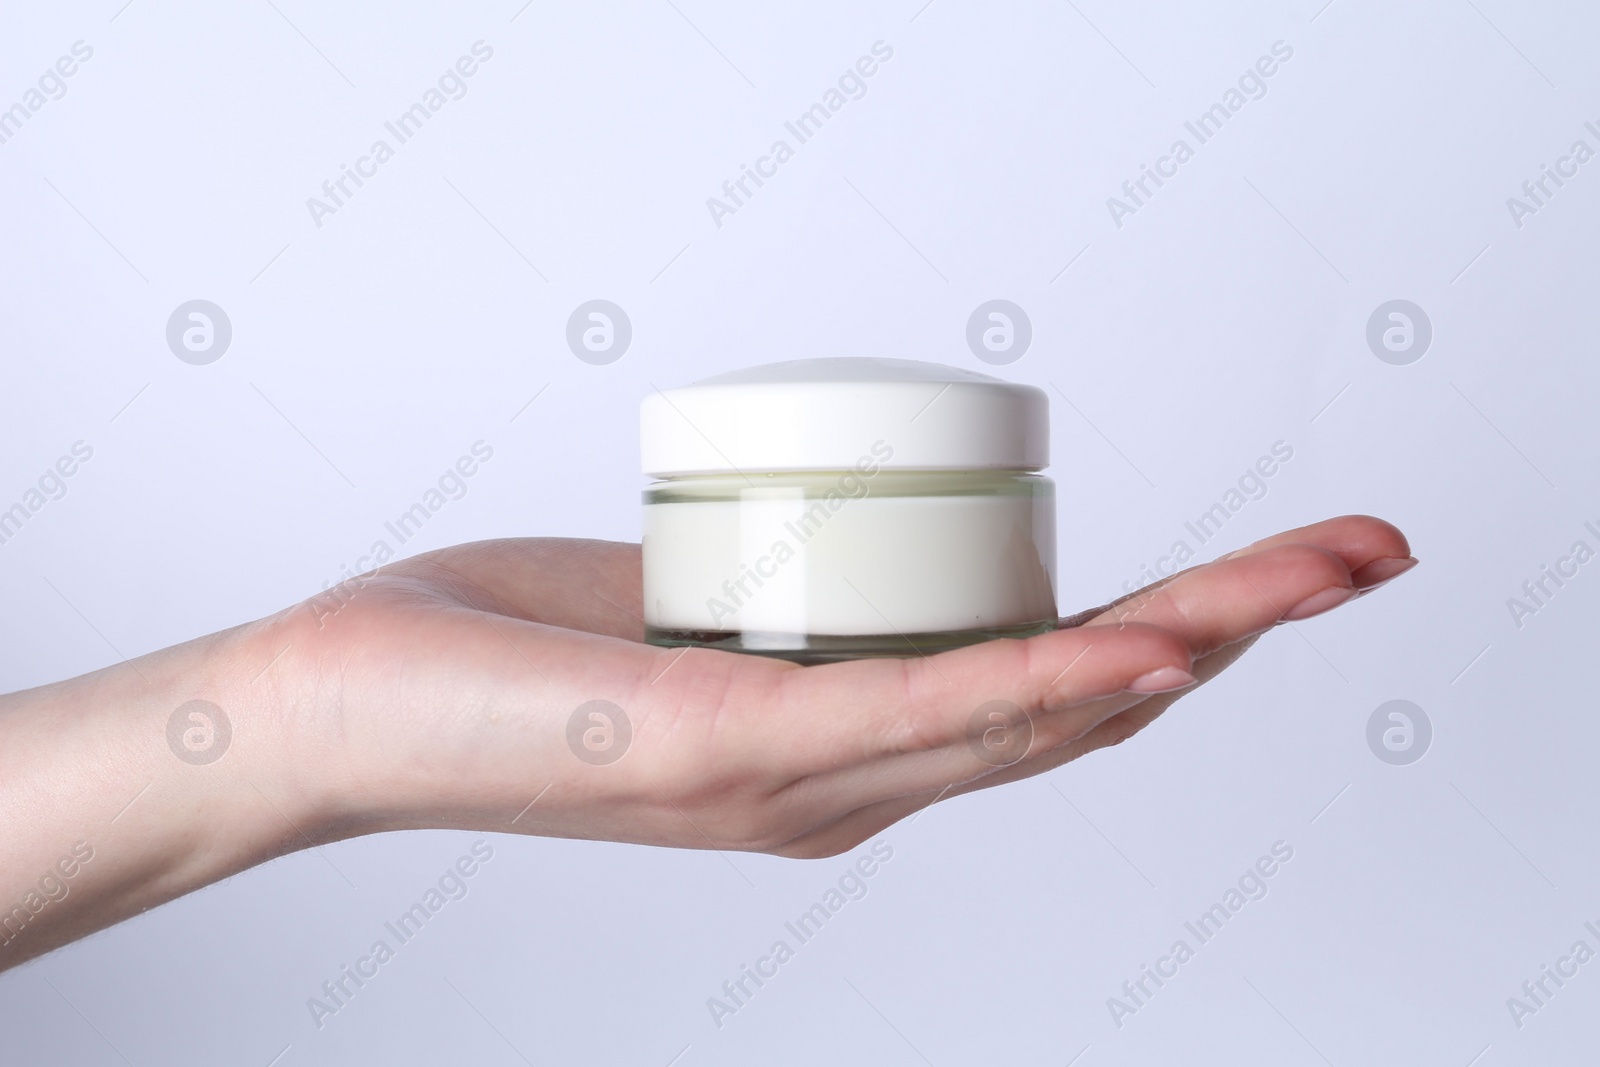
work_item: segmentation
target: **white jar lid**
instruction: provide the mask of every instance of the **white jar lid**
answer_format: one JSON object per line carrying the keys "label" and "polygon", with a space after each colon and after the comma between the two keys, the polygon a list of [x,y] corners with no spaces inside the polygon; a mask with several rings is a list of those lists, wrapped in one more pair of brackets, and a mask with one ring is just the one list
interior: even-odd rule
{"label": "white jar lid", "polygon": [[1039,470],[1048,465],[1048,399],[1043,390],[952,367],[902,359],[841,357],[781,362],[718,375],[684,387],[654,392],[641,405],[642,472],[652,476],[849,469],[865,460],[886,469],[935,470],[990,469]]}

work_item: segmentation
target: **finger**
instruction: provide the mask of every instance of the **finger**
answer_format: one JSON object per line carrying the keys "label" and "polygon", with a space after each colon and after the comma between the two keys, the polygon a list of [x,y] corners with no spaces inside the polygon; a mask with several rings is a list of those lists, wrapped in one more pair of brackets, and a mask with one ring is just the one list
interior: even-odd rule
{"label": "finger", "polygon": [[[1387,562],[1404,562],[1411,551],[1402,533],[1386,522],[1363,516],[1346,516],[1270,537],[1219,561],[1184,572],[1103,608],[1063,621],[1063,626],[1098,618],[1101,625],[1128,617],[1112,608],[1123,606],[1146,621],[1157,621],[1188,637],[1196,652],[1192,670],[1201,685],[1228,667],[1252,645],[1255,637],[1288,612],[1272,601],[1342,586],[1353,589]],[[1194,687],[1146,698],[1110,698],[1101,704],[1124,703],[1077,738],[1055,748],[1043,747],[1017,763],[962,781],[953,777],[938,787],[866,805],[833,822],[804,833],[774,851],[796,857],[835,855],[934,802],[1043,773],[1099,748],[1119,744],[1145,727]],[[1352,570],[1356,578],[1343,584],[1330,556],[1343,566],[1347,580]]]}
{"label": "finger", "polygon": [[[1122,706],[1079,737],[1055,748],[1036,746],[1033,754],[1018,762],[963,781],[952,778],[937,787],[866,804],[829,823],[813,827],[771,851],[791,858],[820,858],[846,851],[894,824],[932,805],[955,797],[1037,776],[1100,748],[1118,744],[1137,733],[1178,700],[1192,692],[1195,685],[1180,690],[1143,698],[1129,696],[1109,699],[1103,703],[1121,702]],[[1254,642],[1251,638],[1195,661],[1192,670],[1201,685],[1231,665]]]}
{"label": "finger", "polygon": [[1119,701],[1122,705],[1082,734],[1057,747],[1042,749],[1028,758],[976,781],[957,785],[946,797],[1023,779],[1047,772],[1096,750],[1122,743],[1141,731],[1175,703],[1218,675],[1247,651],[1257,638],[1249,638],[1225,647],[1195,661],[1192,671],[1198,681],[1180,690],[1137,699],[1126,697]]}
{"label": "finger", "polygon": [[410,572],[452,585],[453,592],[479,607],[533,622],[638,641],[643,641],[641,556],[638,544],[578,539],[538,538],[510,538],[470,543],[427,553],[394,565],[390,571]]}
{"label": "finger", "polygon": [[[1019,714],[1034,717],[1063,712],[1132,687],[1163,688],[1189,681],[1190,654],[1184,640],[1155,626],[1137,625],[1054,632],[1022,641],[998,640],[919,659],[862,660],[802,669],[782,676],[771,714],[797,726],[803,774],[815,774],[965,742],[979,709],[995,701],[1005,702]],[[751,743],[771,742],[771,723],[747,715]],[[1080,733],[1097,720],[1085,718],[1078,729]]]}
{"label": "finger", "polygon": [[792,783],[775,797],[779,803],[797,811],[846,812],[907,796],[925,795],[930,789],[979,788],[1005,769],[1081,738],[1107,719],[1137,704],[1143,696],[1125,691],[1042,713],[1026,713],[1007,701],[986,702],[975,707],[962,738],[939,748],[891,755],[863,763],[820,772]]}
{"label": "finger", "polygon": [[[1179,575],[1161,587],[1106,613],[1103,619],[1082,629],[1095,629],[1130,617],[1158,624],[1188,638],[1196,654],[1192,672],[1201,684],[1224,670],[1249,648],[1256,636],[1286,615],[1295,614],[1293,604],[1337,602],[1350,594],[1349,573],[1342,558],[1320,547],[1281,542]],[[1053,746],[1048,738],[1022,761],[967,780],[951,776],[948,797],[1039,774],[1094,750],[1118,744],[1140,731],[1194,687],[1141,699],[1122,697],[1119,706],[1080,735]]]}
{"label": "finger", "polygon": [[1399,529],[1386,521],[1366,515],[1346,515],[1276,534],[1225,555],[1214,561],[1192,567],[1099,607],[1088,609],[1062,619],[1060,625],[1064,628],[1086,624],[1119,604],[1143,596],[1187,575],[1220,562],[1254,554],[1286,544],[1304,544],[1322,548],[1337,555],[1352,572],[1352,586],[1365,592],[1415,565],[1407,540]]}
{"label": "finger", "polygon": [[1280,621],[1305,619],[1336,606],[1355,594],[1348,567],[1340,556],[1318,545],[1283,544],[1188,571],[1157,588],[1116,605],[1079,629],[1092,629],[1135,621],[1153,624],[1185,637],[1196,657],[1269,629]]}
{"label": "finger", "polygon": [[1380,570],[1376,565],[1387,561],[1392,565],[1411,559],[1411,549],[1403,533],[1394,525],[1375,517],[1363,515],[1346,515],[1277,534],[1253,543],[1225,558],[1230,558],[1254,553],[1281,545],[1294,543],[1315,545],[1338,555],[1356,577],[1354,584],[1359,588],[1365,588],[1370,582],[1362,580],[1360,572],[1365,568]]}
{"label": "finger", "polygon": [[[1146,701],[1158,689],[1169,702],[1193,687],[1194,677],[1165,666],[1136,686],[1054,709],[1047,707],[1027,712],[1006,700],[988,701],[974,708],[960,737],[936,748],[884,755],[862,763],[838,766],[794,782],[779,799],[799,806],[856,808],[895,796],[915,795],[936,785],[946,787],[981,779],[984,783],[1025,757],[1029,763],[1086,735],[1103,721]],[[1085,692],[1111,686],[1086,686]]]}

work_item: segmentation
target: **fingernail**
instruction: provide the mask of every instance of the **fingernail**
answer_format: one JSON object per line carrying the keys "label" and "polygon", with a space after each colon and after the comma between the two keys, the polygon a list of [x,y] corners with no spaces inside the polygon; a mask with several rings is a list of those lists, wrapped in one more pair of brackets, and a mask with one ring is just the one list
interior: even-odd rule
{"label": "fingernail", "polygon": [[1300,621],[1325,612],[1345,602],[1355,595],[1357,591],[1353,588],[1339,587],[1330,587],[1308,597],[1292,607],[1283,616],[1284,621]]}
{"label": "fingernail", "polygon": [[1357,569],[1351,576],[1354,586],[1363,592],[1372,590],[1413,568],[1419,561],[1414,557],[1399,558],[1385,557],[1373,561]]}
{"label": "fingernail", "polygon": [[1174,666],[1164,666],[1140,676],[1126,687],[1127,691],[1144,694],[1161,693],[1185,687],[1194,683],[1196,678],[1189,672]]}

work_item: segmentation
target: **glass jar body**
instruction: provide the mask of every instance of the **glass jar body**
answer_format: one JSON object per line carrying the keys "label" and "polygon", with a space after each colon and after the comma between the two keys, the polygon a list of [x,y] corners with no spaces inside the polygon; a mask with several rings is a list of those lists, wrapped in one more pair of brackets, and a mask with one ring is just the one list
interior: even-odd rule
{"label": "glass jar body", "polygon": [[1047,477],[1021,471],[910,471],[876,469],[704,475],[664,479],[644,491],[643,572],[646,640],[657,645],[698,645],[813,662],[861,657],[927,654],[998,637],[1030,636],[1056,627],[1054,485]]}

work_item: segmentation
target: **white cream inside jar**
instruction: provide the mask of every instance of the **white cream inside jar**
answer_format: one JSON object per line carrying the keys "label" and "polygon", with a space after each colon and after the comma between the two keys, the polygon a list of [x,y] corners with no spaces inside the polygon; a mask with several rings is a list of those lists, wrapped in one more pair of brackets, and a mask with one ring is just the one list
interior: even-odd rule
{"label": "white cream inside jar", "polygon": [[730,374],[650,396],[641,407],[643,470],[659,479],[644,492],[643,545],[646,640],[663,645],[700,645],[815,662],[861,656],[926,654],[991,638],[1041,633],[1056,625],[1054,486],[1037,472],[1047,465],[1048,405],[1043,391],[958,369],[905,360],[842,358],[779,363]]}

